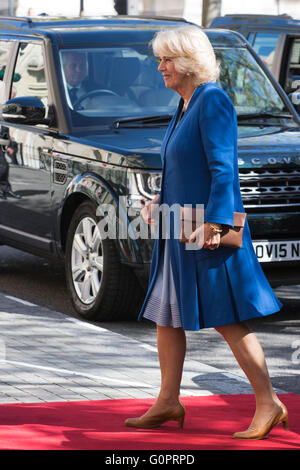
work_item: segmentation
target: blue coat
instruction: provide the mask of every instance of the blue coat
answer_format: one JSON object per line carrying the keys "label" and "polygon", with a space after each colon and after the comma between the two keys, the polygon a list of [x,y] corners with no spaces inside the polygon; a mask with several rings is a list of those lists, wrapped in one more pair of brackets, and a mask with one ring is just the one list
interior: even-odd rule
{"label": "blue coat", "polygon": [[[233,225],[233,211],[244,212],[239,183],[237,144],[237,121],[234,106],[225,92],[214,83],[208,82],[195,90],[183,118],[177,123],[183,104],[182,98],[168,128],[162,145],[161,154],[163,169],[160,203],[187,205],[203,204],[205,211],[204,221]],[[202,328],[220,326],[274,313],[282,307],[265,277],[254,251],[247,220],[243,234],[243,246],[239,249],[220,247],[216,249],[186,250],[185,244],[171,235],[169,242],[171,263],[175,287],[179,305],[182,325],[185,330],[198,330]],[[150,274],[148,291],[139,316],[142,320],[144,310],[156,279],[160,256],[165,242],[159,230],[154,245]]]}

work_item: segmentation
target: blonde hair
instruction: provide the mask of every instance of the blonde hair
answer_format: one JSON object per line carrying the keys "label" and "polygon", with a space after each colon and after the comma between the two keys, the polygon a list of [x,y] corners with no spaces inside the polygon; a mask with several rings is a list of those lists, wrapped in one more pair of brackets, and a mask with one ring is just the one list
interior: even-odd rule
{"label": "blonde hair", "polygon": [[219,76],[220,72],[218,63],[212,46],[206,34],[199,28],[195,26],[186,25],[175,28],[158,31],[151,42],[153,50],[155,56],[168,57],[174,57],[174,64],[177,71],[185,74],[190,73],[193,77],[194,84],[198,86],[208,81],[215,82]]}

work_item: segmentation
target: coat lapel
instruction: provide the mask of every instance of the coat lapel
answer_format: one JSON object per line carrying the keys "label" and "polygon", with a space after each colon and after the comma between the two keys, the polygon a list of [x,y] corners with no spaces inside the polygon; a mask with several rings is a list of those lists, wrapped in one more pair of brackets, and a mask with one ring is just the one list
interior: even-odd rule
{"label": "coat lapel", "polygon": [[175,126],[183,105],[183,99],[180,99],[176,112],[175,112],[171,121],[169,125],[163,141],[162,143],[161,152],[161,158],[163,166],[164,166],[165,157],[166,149],[168,143]]}
{"label": "coat lapel", "polygon": [[[164,139],[162,144],[161,153],[162,164],[164,165],[165,155],[167,146],[170,138],[173,132],[182,109],[184,102],[182,98],[181,98],[178,105],[177,110],[174,114],[174,115],[169,125]],[[191,110],[199,94],[204,88],[206,84],[205,84],[198,86],[195,90],[191,98],[190,102],[184,115],[181,120],[184,121],[186,117]]]}

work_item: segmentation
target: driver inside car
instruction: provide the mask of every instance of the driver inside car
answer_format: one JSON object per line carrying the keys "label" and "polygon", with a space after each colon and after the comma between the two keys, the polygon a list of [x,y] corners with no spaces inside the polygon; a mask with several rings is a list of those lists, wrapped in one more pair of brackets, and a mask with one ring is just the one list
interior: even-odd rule
{"label": "driver inside car", "polygon": [[71,105],[76,108],[76,102],[83,109],[86,100],[82,100],[80,103],[80,97],[81,98],[97,88],[96,84],[91,83],[88,79],[88,66],[87,57],[84,52],[67,51],[62,54],[63,62],[63,66],[69,100]]}

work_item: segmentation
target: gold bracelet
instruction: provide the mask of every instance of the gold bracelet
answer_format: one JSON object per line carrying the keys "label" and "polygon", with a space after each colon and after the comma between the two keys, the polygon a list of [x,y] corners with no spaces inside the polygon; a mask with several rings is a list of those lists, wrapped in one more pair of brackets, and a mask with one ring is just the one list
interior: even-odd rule
{"label": "gold bracelet", "polygon": [[209,226],[213,232],[217,234],[217,233],[221,233],[223,230],[221,224],[208,223]]}

